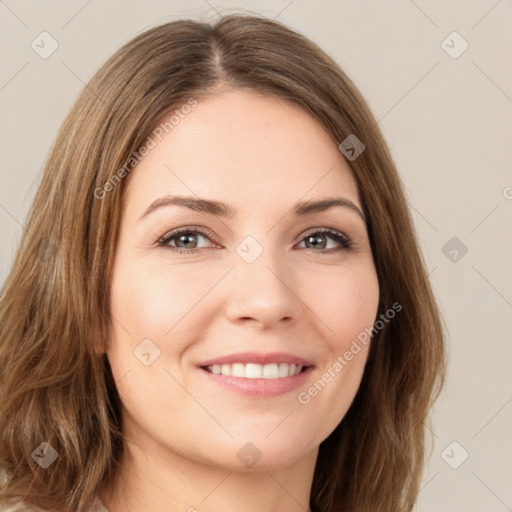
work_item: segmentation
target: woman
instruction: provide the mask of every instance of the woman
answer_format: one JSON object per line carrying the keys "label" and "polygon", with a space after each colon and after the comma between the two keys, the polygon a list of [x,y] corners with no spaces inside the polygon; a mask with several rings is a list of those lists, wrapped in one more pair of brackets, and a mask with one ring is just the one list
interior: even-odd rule
{"label": "woman", "polygon": [[276,510],[323,512],[410,511],[417,499],[426,452],[425,438],[429,409],[441,390],[446,372],[443,326],[426,274],[399,177],[384,139],[364,99],[338,65],[309,40],[274,21],[257,16],[230,15],[211,25],[188,20],[173,21],[141,33],[110,58],[85,88],[64,123],[49,158],[12,269],[4,285],[0,303],[0,463],[5,475],[0,502],[17,510],[129,511]]}

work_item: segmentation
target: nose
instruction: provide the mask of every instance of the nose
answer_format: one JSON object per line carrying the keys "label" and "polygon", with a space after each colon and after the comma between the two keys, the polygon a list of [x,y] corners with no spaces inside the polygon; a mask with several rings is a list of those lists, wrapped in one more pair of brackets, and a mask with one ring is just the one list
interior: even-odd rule
{"label": "nose", "polygon": [[299,284],[297,278],[289,264],[287,266],[283,256],[276,255],[275,251],[265,249],[257,259],[250,263],[237,255],[235,261],[235,268],[230,272],[229,283],[224,290],[227,295],[226,308],[226,314],[230,321],[235,323],[246,322],[251,322],[263,330],[274,327],[280,324],[292,324],[299,318],[304,308],[304,304],[300,297]]}

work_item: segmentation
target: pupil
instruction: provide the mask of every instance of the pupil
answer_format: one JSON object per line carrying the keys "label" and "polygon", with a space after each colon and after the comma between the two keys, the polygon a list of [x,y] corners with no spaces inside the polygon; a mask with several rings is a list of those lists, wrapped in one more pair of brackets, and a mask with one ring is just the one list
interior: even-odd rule
{"label": "pupil", "polygon": [[194,235],[182,235],[179,237],[180,243],[182,240],[186,244],[190,242],[187,242],[187,238],[190,241],[191,238],[193,243],[193,241]]}
{"label": "pupil", "polygon": [[313,246],[320,246],[325,249],[325,237],[321,236],[310,236],[309,238],[308,236],[308,241],[323,239],[324,241],[323,243],[314,243],[313,241]]}

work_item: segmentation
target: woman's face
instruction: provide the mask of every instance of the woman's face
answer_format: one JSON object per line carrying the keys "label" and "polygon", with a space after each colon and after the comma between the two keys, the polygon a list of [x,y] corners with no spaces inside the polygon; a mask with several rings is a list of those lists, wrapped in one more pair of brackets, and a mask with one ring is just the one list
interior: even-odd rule
{"label": "woman's face", "polygon": [[[356,183],[346,162],[323,128],[309,115],[293,104],[240,91],[228,92],[200,102],[160,139],[128,178],[113,276],[111,302],[112,333],[107,352],[123,408],[123,429],[141,448],[159,457],[174,456],[240,471],[278,468],[317,454],[318,446],[341,421],[354,398],[361,380],[369,347],[356,338],[376,320],[379,290],[375,268]],[[330,198],[342,198],[338,206],[308,209],[303,205],[296,213],[297,203],[309,203]],[[190,199],[171,205],[170,196],[186,196]],[[290,365],[305,366],[300,374],[288,376],[298,370]],[[198,200],[216,202],[207,207]],[[223,214],[221,204],[231,211]]]}

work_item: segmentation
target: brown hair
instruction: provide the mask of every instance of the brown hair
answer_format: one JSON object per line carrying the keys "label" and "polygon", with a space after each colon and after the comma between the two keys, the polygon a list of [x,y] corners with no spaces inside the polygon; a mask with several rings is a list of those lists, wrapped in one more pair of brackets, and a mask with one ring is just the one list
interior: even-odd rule
{"label": "brown hair", "polygon": [[[279,23],[257,15],[224,15],[213,24],[182,19],[149,29],[123,46],[103,65],[82,92],[64,122],[50,154],[12,268],[3,287],[0,302],[0,466],[9,478],[0,491],[0,503],[22,502],[46,510],[88,510],[101,483],[114,481],[123,450],[120,404],[106,355],[100,350],[110,334],[109,295],[114,254],[118,234],[126,164],[165,115],[192,99],[208,98],[225,89],[244,89],[295,102],[320,122],[337,145],[353,133],[366,145],[362,155],[349,163],[359,187],[380,287],[379,316],[398,302],[404,310],[374,336],[358,393],[343,420],[320,446],[310,500],[312,510],[324,512],[409,512],[416,501],[426,456],[425,437],[429,410],[441,391],[445,377],[445,351],[443,325],[421,256],[401,183],[385,141],[365,100],[338,64],[312,42]],[[45,441],[61,455],[46,469],[41,468],[30,454]]]}

